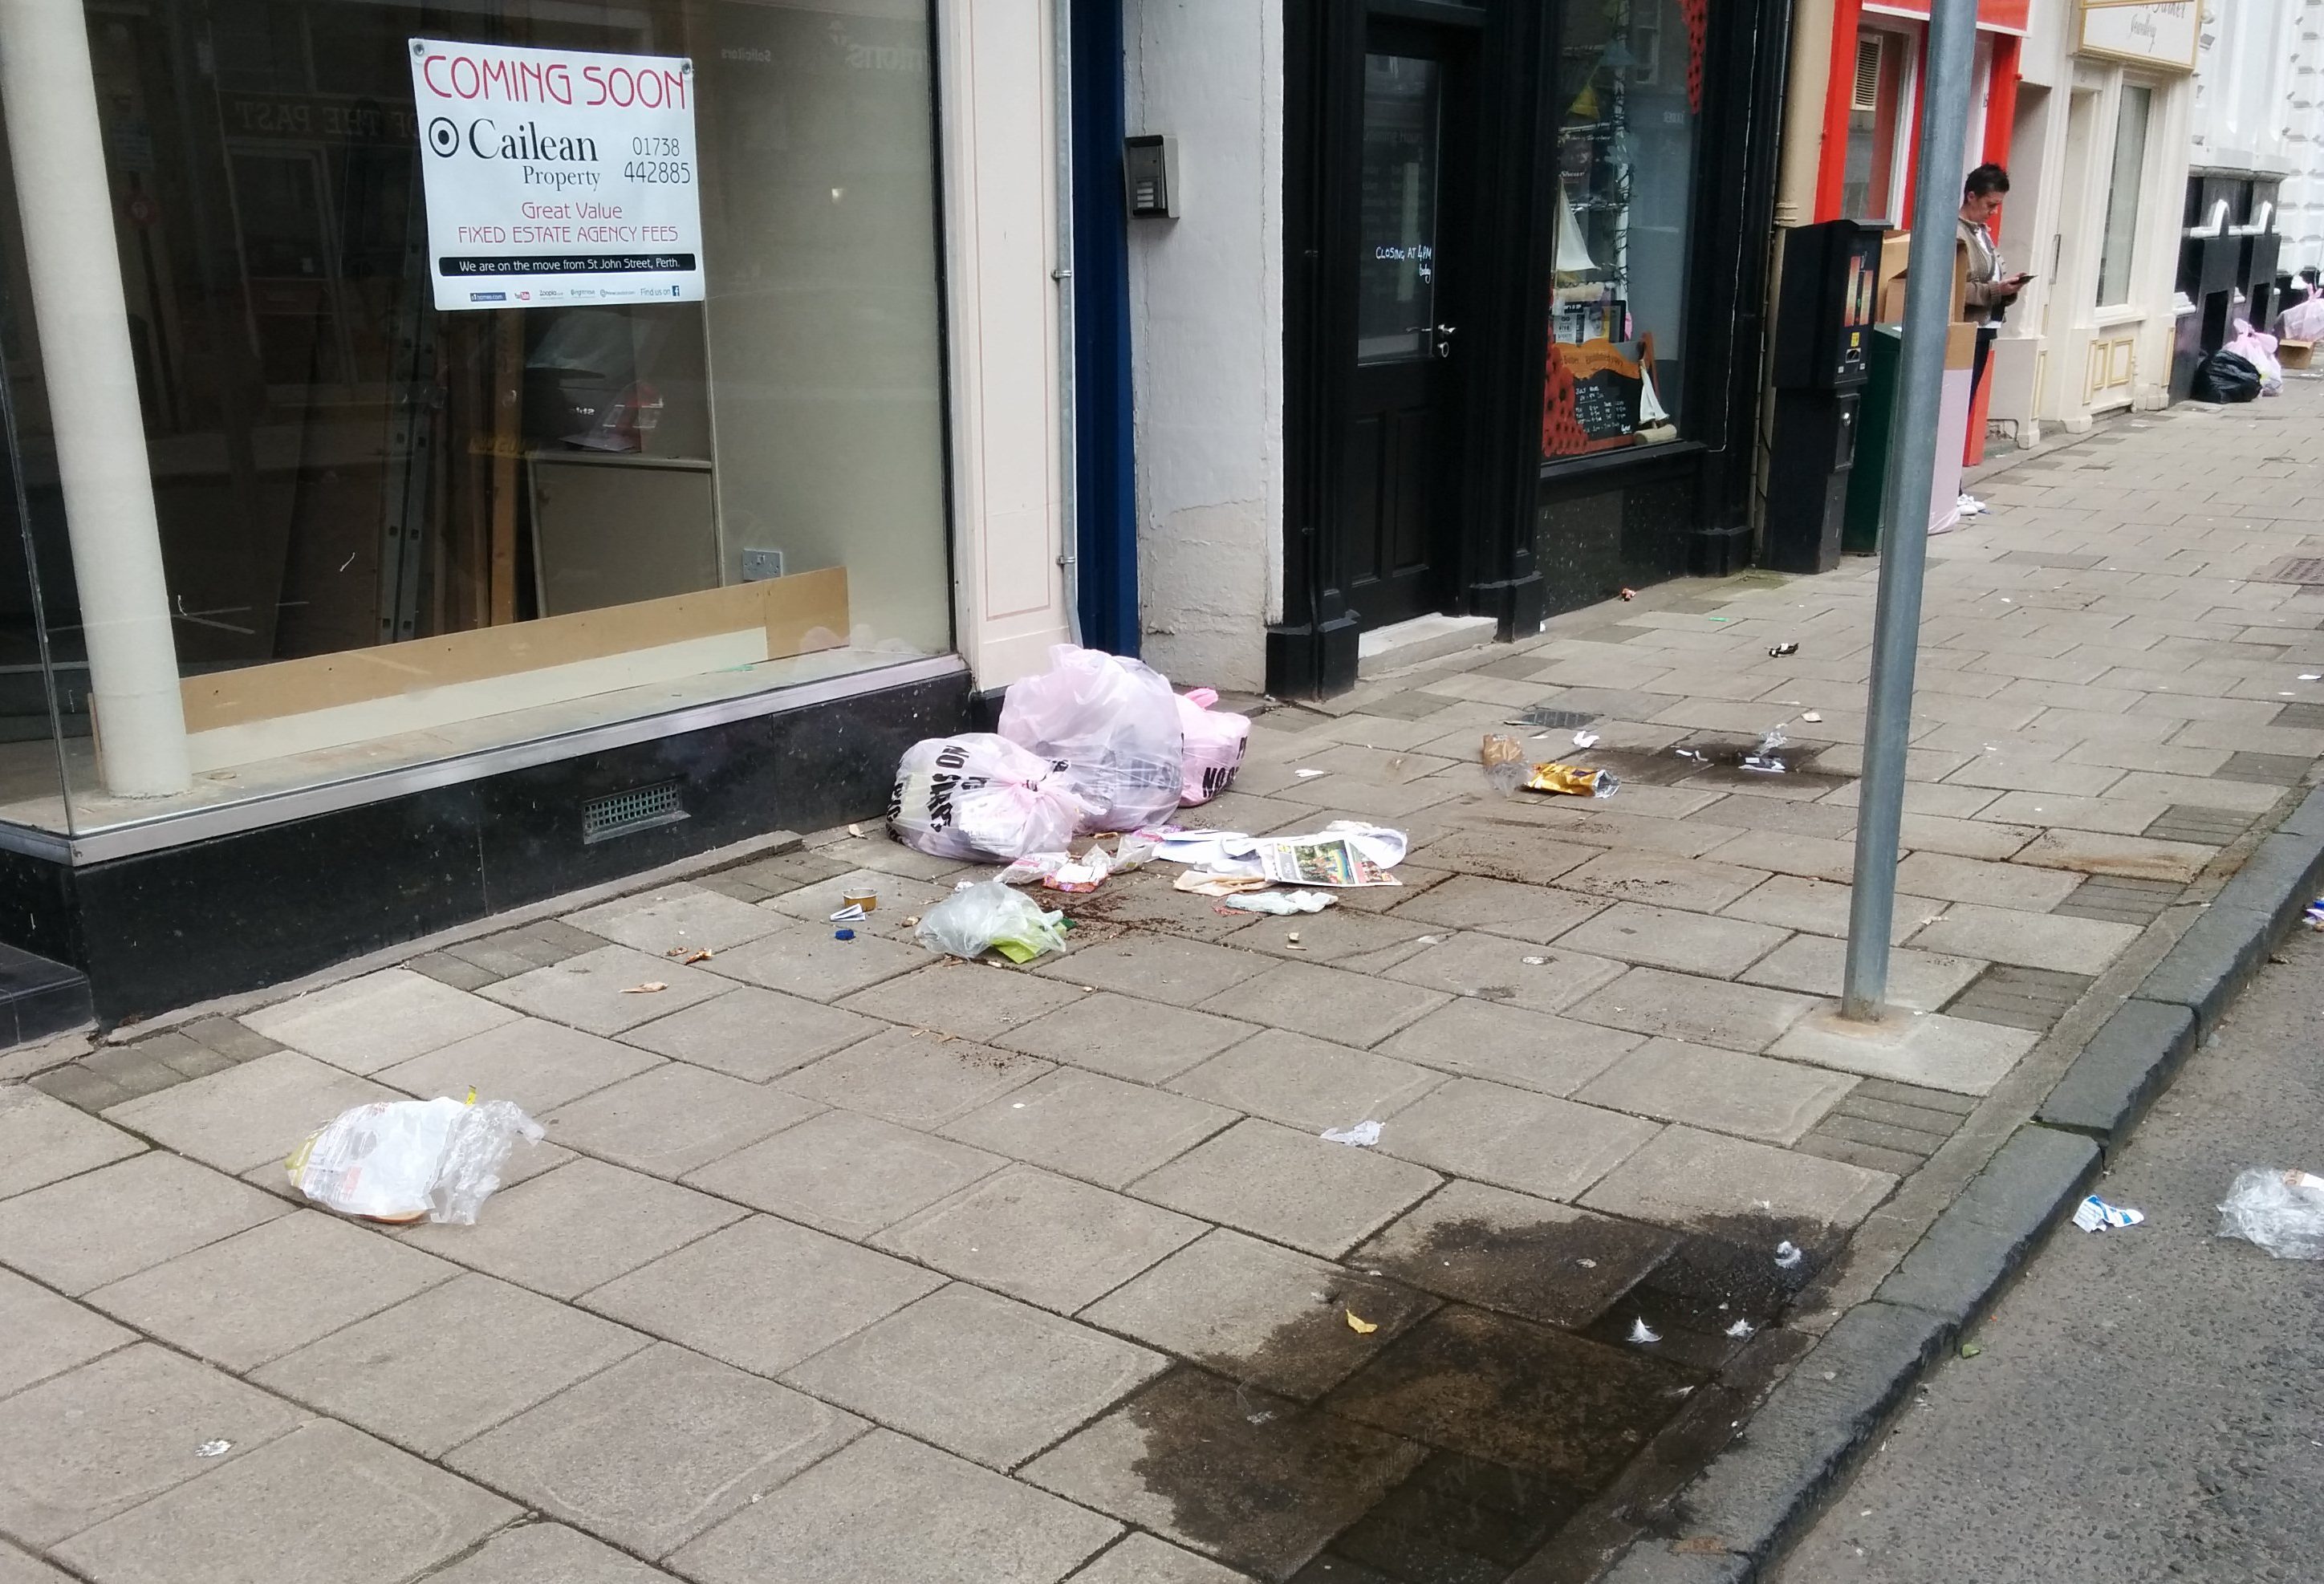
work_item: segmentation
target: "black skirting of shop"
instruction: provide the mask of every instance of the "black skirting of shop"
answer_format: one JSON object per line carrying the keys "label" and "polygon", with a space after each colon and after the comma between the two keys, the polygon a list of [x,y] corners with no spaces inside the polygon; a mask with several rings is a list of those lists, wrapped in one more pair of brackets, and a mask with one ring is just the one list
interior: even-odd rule
{"label": "black skirting of shop", "polygon": [[[268,985],[498,912],[659,867],[775,829],[810,831],[881,815],[900,752],[914,741],[961,729],[969,717],[971,681],[965,673],[753,717],[130,856],[76,865],[0,851],[0,940],[86,972],[97,1016],[106,1024]],[[592,837],[584,809],[625,793],[650,797],[659,811],[627,830]]]}

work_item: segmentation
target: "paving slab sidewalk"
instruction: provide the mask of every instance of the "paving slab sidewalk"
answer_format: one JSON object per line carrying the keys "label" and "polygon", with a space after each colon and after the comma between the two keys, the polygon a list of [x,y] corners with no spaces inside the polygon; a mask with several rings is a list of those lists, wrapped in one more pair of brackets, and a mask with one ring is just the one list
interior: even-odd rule
{"label": "paving slab sidewalk", "polygon": [[[1874,1036],[1835,1025],[1876,568],[1675,583],[1554,619],[1541,636],[1380,676],[1326,705],[1263,713],[1236,789],[1187,819],[1259,833],[1360,815],[1409,832],[1403,882],[1294,921],[1224,913],[1148,870],[1074,899],[1075,951],[1024,970],[931,960],[900,922],[974,870],[900,849],[871,826],[446,950],[277,1005],[115,1045],[0,1093],[0,1577],[44,1578],[42,1556],[97,1584],[303,1577],[314,1533],[347,1578],[518,1580],[1464,1580],[1499,1578],[1541,1552],[1585,1578],[1616,1506],[1684,1477],[1878,1272],[1858,1228],[1965,1178],[2031,1105],[2020,1090],[2187,900],[2201,899],[2324,752],[2324,598],[2271,576],[2323,549],[2324,473],[2292,439],[2324,396],[2309,382],[2259,408],[2135,418],[1987,474],[1991,515],[1932,544],[1896,918],[1896,1020]],[[475,1228],[372,1229],[298,1206],[276,1161],[334,1109],[380,1094],[464,1091],[531,1106],[549,1128]],[[1487,731],[1624,778],[1611,801],[1492,796],[1475,762]],[[851,944],[821,923],[840,892],[870,883],[884,900]],[[1384,1125],[1372,1149],[1317,1137],[1367,1119]],[[1739,764],[1779,724],[1781,775]]]}

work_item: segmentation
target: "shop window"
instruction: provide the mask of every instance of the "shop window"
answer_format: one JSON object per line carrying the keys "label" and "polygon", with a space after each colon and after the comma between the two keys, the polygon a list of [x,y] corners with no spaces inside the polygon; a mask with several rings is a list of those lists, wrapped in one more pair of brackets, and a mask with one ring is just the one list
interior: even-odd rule
{"label": "shop window", "polygon": [[[615,9],[533,0],[459,9],[340,0],[161,0],[136,8],[88,5],[89,37],[198,804],[540,738],[602,722],[877,668],[950,648],[930,0],[643,0]],[[446,137],[475,134],[544,170],[628,170],[626,180],[687,190],[699,223],[631,237],[588,182],[543,189],[539,244],[479,240],[495,271],[569,254],[643,270],[655,248],[683,249],[698,277],[650,301],[606,275],[601,288],[497,275],[448,305],[429,225]],[[482,95],[494,132],[444,131],[420,106],[413,65],[418,41],[546,51],[536,60],[650,60],[691,115],[686,137],[636,136],[620,118],[558,122],[536,101]],[[78,628],[45,393],[39,330],[25,312],[23,239],[7,237],[8,341],[52,649],[60,671],[74,819],[84,827],[153,810],[107,800],[80,700]],[[0,816],[52,823],[20,777]],[[556,150],[524,139],[576,132],[606,145]],[[24,664],[33,640],[22,618],[7,628]]]}
{"label": "shop window", "polygon": [[1907,32],[1867,27],[1858,33],[1842,176],[1841,213],[1846,217],[1888,226],[1900,224],[1902,132],[1907,125],[1907,105],[1916,40]]}
{"label": "shop window", "polygon": [[2131,293],[2153,93],[2148,86],[2126,83],[2122,87],[2112,156],[2097,292],[2097,307],[2126,305]]}
{"label": "shop window", "polygon": [[1605,0],[1565,10],[1556,91],[1562,112],[1557,165],[1559,203],[1549,318],[1543,453],[1553,458],[1675,439],[1685,376],[1684,299],[1703,78],[1706,0]]}

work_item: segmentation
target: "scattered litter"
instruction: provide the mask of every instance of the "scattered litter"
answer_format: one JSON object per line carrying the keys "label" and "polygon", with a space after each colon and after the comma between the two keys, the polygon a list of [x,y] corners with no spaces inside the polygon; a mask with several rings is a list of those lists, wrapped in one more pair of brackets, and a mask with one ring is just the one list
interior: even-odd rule
{"label": "scattered litter", "polygon": [[1357,821],[1333,821],[1317,833],[1293,835],[1256,837],[1238,833],[1187,832],[1167,833],[1156,855],[1164,861],[1189,865],[1220,876],[1250,877],[1286,885],[1342,888],[1402,885],[1390,870],[1406,857],[1409,840],[1402,831]]}
{"label": "scattered litter", "polygon": [[1513,795],[1522,784],[1526,774],[1526,751],[1522,744],[1511,736],[1495,733],[1484,735],[1480,747],[1480,760],[1489,783],[1496,792],[1503,796]]}
{"label": "scattered litter", "polygon": [[1428,935],[1417,937],[1416,944],[1425,945],[1434,945],[1442,943],[1443,937],[1438,935]]}
{"label": "scattered litter", "polygon": [[1788,743],[1784,723],[1779,723],[1765,733],[1755,750],[1743,757],[1739,763],[1739,769],[1761,773],[1782,774],[1786,772],[1786,767],[1777,751]]}
{"label": "scattered litter", "polygon": [[2324,930],[2324,898],[2319,898],[2308,905],[2303,916],[2310,929]]}
{"label": "scattered litter", "polygon": [[859,907],[866,914],[876,910],[878,906],[878,894],[876,889],[867,887],[855,887],[842,891],[841,899],[843,906]]}
{"label": "scattered litter", "polygon": [[1798,1266],[1803,1257],[1803,1252],[1788,1239],[1778,1243],[1775,1255],[1775,1263],[1778,1267],[1788,1269]]}
{"label": "scattered litter", "polygon": [[1549,960],[1546,956],[1539,955],[1529,955],[1523,958],[1522,962],[1528,966],[1539,966],[1545,965]]}
{"label": "scattered litter", "polygon": [[1254,1426],[1265,1425],[1277,1416],[1272,1410],[1263,1410],[1251,1413],[1246,1415],[1247,1422]]}
{"label": "scattered litter", "polygon": [[838,941],[846,942],[851,942],[856,938],[855,933],[852,928],[841,927],[834,931],[834,938]]}
{"label": "scattered litter", "polygon": [[1115,872],[1124,872],[1140,868],[1159,854],[1166,833],[1158,831],[1145,831],[1122,835],[1117,843],[1111,864]]}
{"label": "scattered litter", "polygon": [[1212,897],[1230,897],[1238,893],[1262,891],[1274,883],[1263,875],[1219,874],[1205,870],[1189,870],[1181,874],[1174,884],[1174,889]]}
{"label": "scattered litter", "polygon": [[1028,884],[1043,879],[1072,861],[1070,853],[1064,851],[1027,853],[1017,859],[1001,870],[996,878],[1003,884],[1013,885]]}
{"label": "scattered litter", "polygon": [[511,1101],[474,1103],[446,1098],[369,1103],[344,1111],[290,1154],[284,1165],[291,1182],[309,1199],[351,1216],[401,1224],[425,1219],[440,1223],[474,1224],[482,1203],[500,1184],[499,1172],[518,1136],[537,1143],[543,1128]]}
{"label": "scattered litter", "polygon": [[231,1450],[234,1443],[226,1440],[219,1439],[204,1442],[194,1450],[194,1456],[206,1459],[222,1456]]}
{"label": "scattered litter", "polygon": [[1381,1137],[1382,1125],[1379,1121],[1368,1119],[1347,1128],[1326,1129],[1320,1136],[1323,1141],[1357,1147],[1369,1147],[1376,1145]]}
{"label": "scattered litter", "polygon": [[667,983],[660,981],[646,981],[640,984],[623,989],[619,993],[626,995],[659,993],[668,988]]}
{"label": "scattered litter", "polygon": [[2077,1208],[2072,1217],[2073,1225],[2086,1231],[2128,1228],[2141,1223],[2145,1219],[2143,1212],[2130,1208],[2114,1206],[2095,1194],[2086,1197]]}
{"label": "scattered litter", "polygon": [[1095,891],[1113,871],[1113,857],[1101,845],[1093,843],[1082,859],[1060,865],[1040,879],[1042,887],[1069,893],[1084,893]]}
{"label": "scattered litter", "polygon": [[1983,1350],[1981,1344],[1972,1341],[1965,1341],[1960,1346],[1959,1351],[1962,1358],[1973,1358],[1980,1355]]}
{"label": "scattered litter", "polygon": [[1672,751],[1675,756],[1700,762],[1708,762],[1707,755],[1702,751],[1682,746],[1673,747]]}
{"label": "scattered litter", "polygon": [[[1338,898],[1328,893],[1306,890],[1284,891],[1257,890],[1226,896],[1224,906],[1231,909],[1278,916],[1317,913],[1338,903]],[[1289,938],[1296,944],[1298,937],[1295,932]]]}
{"label": "scattered litter", "polygon": [[705,947],[689,948],[681,946],[669,949],[665,953],[666,956],[678,961],[681,967],[713,959],[714,953],[711,949]]}
{"label": "scattered litter", "polygon": [[2250,1240],[2276,1258],[2324,1259],[2324,1178],[2303,1171],[2251,1168],[2236,1176],[2220,1210],[2219,1235]]}
{"label": "scattered litter", "polygon": [[1642,1317],[1634,1318],[1634,1322],[1628,1339],[1632,1344],[1644,1345],[1658,1342],[1661,1339],[1661,1334],[1648,1326]]}
{"label": "scattered litter", "polygon": [[1295,777],[1301,779],[1312,778],[1326,775],[1330,771],[1310,768],[1300,768],[1294,770]]}
{"label": "scattered litter", "polygon": [[1738,1318],[1727,1328],[1724,1334],[1729,1338],[1739,1339],[1747,1338],[1754,1334],[1756,1329],[1748,1320]]}
{"label": "scattered litter", "polygon": [[1619,597],[1622,601],[1628,602],[1634,600],[1636,596],[1636,592],[1633,588],[1625,587],[1619,590]]}
{"label": "scattered litter", "polygon": [[1574,766],[1552,762],[1535,765],[1522,784],[1525,789],[1540,792],[1588,797],[1599,799],[1610,798],[1619,788],[1619,780],[1610,773],[1601,769]]}
{"label": "scattered litter", "polygon": [[1064,914],[1046,911],[1029,898],[995,880],[964,885],[922,916],[914,937],[927,948],[973,961],[988,949],[996,950],[1011,962],[1022,963],[1049,952],[1065,950]]}
{"label": "scattered litter", "polygon": [[848,833],[851,837],[861,838],[864,833],[860,824],[850,823],[847,827]]}
{"label": "scattered litter", "polygon": [[1804,723],[1821,723],[1822,718],[1819,712],[1811,710],[1804,713],[1801,718]]}
{"label": "scattered litter", "polygon": [[1348,1327],[1359,1335],[1373,1335],[1379,1328],[1379,1323],[1368,1322],[1360,1318],[1351,1309],[1342,1310]]}
{"label": "scattered litter", "polygon": [[2324,674],[2300,674],[2296,679],[2304,682],[2310,682],[2324,680]]}
{"label": "scattered litter", "polygon": [[1587,1257],[1580,1257],[1575,1260],[1576,1265],[1582,1268],[1589,1269],[1596,1268],[1598,1262],[1594,1259]]}
{"label": "scattered litter", "polygon": [[1298,931],[1291,931],[1286,934],[1286,944],[1288,950],[1300,951],[1305,949],[1300,943],[1300,938]]}
{"label": "scattered litter", "polygon": [[1572,734],[1572,742],[1575,747],[1585,750],[1596,746],[1600,740],[1600,734],[1596,732],[1585,730],[1577,730]]}
{"label": "scattered litter", "polygon": [[863,908],[859,905],[852,903],[829,915],[829,921],[835,923],[853,923],[864,921],[867,916]]}
{"label": "scattered litter", "polygon": [[1771,647],[1767,651],[1770,658],[1783,658],[1795,654],[1800,647],[1798,641],[1788,641]]}

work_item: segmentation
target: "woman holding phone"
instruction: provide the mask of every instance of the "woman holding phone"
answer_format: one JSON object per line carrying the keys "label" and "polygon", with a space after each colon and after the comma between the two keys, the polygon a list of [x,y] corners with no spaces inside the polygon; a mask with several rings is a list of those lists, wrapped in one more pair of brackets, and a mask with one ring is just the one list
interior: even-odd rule
{"label": "woman holding phone", "polygon": [[[2034,276],[2023,272],[2005,274],[2003,260],[1988,223],[1999,210],[2011,184],[2006,170],[1999,164],[1985,163],[1971,170],[1965,180],[1957,232],[1969,253],[1966,311],[1970,321],[1978,325],[1972,367],[1972,406],[1985,372],[1990,346],[2003,316]],[[1964,492],[1959,500],[1962,515],[1980,515],[1986,509],[1983,502]]]}

